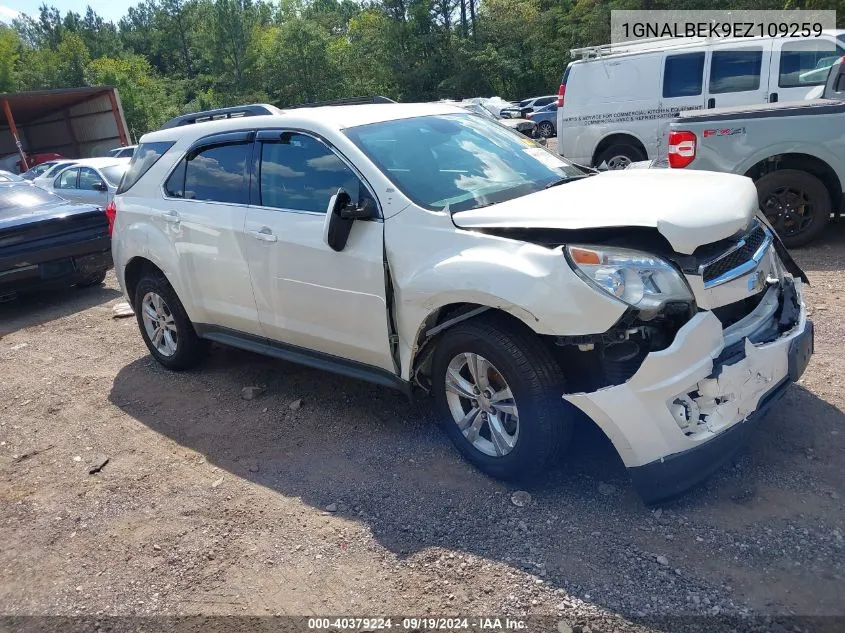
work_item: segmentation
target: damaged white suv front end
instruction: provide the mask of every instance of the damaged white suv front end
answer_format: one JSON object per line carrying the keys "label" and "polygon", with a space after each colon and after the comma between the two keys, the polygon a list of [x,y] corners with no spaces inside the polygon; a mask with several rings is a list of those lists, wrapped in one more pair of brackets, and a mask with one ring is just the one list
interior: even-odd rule
{"label": "damaged white suv front end", "polygon": [[[458,226],[505,237],[517,233],[522,240],[558,247],[576,276],[598,293],[619,300],[621,316],[605,331],[586,330],[584,321],[557,324],[551,337],[568,382],[563,398],[593,420],[613,442],[641,496],[648,502],[673,497],[708,476],[735,452],[763,412],[802,374],[813,351],[813,324],[807,319],[801,287],[805,277],[762,216],[757,215],[756,190],[748,178],[700,172],[696,178],[677,179],[664,172],[610,172],[534,196],[537,204],[516,209],[503,205],[454,215]],[[605,315],[585,309],[585,319],[600,322]],[[577,214],[578,208],[605,208],[603,213]]]}
{"label": "damaged white suv front end", "polygon": [[788,384],[801,376],[813,351],[813,327],[806,315],[802,292],[802,281],[787,271],[776,250],[774,233],[756,217],[747,231],[727,246],[723,252],[707,257],[685,275],[700,310],[679,329],[668,347],[648,353],[637,370],[623,383],[588,392],[568,394],[564,398],[582,410],[611,437],[643,499],[651,501],[674,496],[713,472],[739,447],[759,416],[781,395]]}

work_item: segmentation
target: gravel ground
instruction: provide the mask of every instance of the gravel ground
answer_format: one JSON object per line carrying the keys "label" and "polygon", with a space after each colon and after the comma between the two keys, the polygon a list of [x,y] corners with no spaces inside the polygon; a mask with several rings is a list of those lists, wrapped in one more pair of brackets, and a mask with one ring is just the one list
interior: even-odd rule
{"label": "gravel ground", "polygon": [[[845,529],[842,498],[845,479],[845,325],[845,224],[838,222],[816,246],[794,252],[811,279],[808,299],[817,330],[817,352],[808,370],[733,462],[684,498],[658,508],[645,507],[632,490],[624,469],[605,438],[587,423],[576,430],[574,444],[520,507],[513,502],[514,487],[486,478],[458,458],[424,402],[413,405],[392,391],[247,353],[217,347],[203,369],[178,375],[163,370],[149,358],[133,319],[112,320],[112,307],[121,300],[112,274],[102,288],[59,292],[0,305],[0,526],[0,615],[294,614],[299,615],[550,615],[569,623],[556,631],[636,630],[640,625],[675,630],[654,621],[661,616],[728,615],[845,615]],[[254,386],[256,398],[243,399],[242,389]]]}

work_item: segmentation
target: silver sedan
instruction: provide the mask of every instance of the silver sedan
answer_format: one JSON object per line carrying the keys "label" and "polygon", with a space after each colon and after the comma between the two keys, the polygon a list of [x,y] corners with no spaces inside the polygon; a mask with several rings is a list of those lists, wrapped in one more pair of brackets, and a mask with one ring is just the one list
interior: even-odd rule
{"label": "silver sedan", "polygon": [[46,182],[38,182],[39,185],[54,192],[64,198],[75,202],[95,204],[105,206],[110,202],[114,195],[120,182],[121,178],[128,167],[130,159],[100,158],[93,159],[83,159],[60,171],[52,178]]}

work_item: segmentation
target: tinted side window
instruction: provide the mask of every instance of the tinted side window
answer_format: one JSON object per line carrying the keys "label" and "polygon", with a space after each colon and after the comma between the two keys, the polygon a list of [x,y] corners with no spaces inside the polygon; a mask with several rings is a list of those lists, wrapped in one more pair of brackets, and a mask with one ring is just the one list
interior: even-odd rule
{"label": "tinted side window", "polygon": [[76,168],[66,170],[59,175],[54,183],[54,187],[58,189],[75,189],[77,181],[78,169]]}
{"label": "tinted side window", "polygon": [[666,56],[665,63],[663,85],[663,97],[675,97],[696,96],[702,93],[705,52],[694,53]]}
{"label": "tinted side window", "polygon": [[237,143],[204,147],[188,155],[185,174],[183,197],[188,199],[246,204],[248,200],[248,193],[244,177],[247,159],[251,144],[247,143]]}
{"label": "tinted side window", "polygon": [[822,40],[800,40],[784,43],[780,55],[779,79],[778,84],[781,88],[823,85],[826,81],[829,69],[835,61],[845,54],[845,50],[836,46],[833,42]]}
{"label": "tinted side window", "polygon": [[138,146],[133,154],[128,168],[122,179],[119,187],[117,193],[123,193],[132,187],[161,157],[174,143],[172,142],[156,142],[154,143],[143,143]]}
{"label": "tinted side window", "polygon": [[761,49],[745,49],[741,50],[722,50],[713,52],[711,62],[709,92],[714,93],[723,93],[756,90],[760,88],[760,77],[763,53]]}
{"label": "tinted side window", "polygon": [[545,97],[540,99],[536,100],[534,106],[537,107],[545,106],[553,102],[554,101],[556,101],[556,97]]}
{"label": "tinted side window", "polygon": [[103,179],[97,174],[97,172],[90,168],[83,167],[80,168],[78,188],[85,190],[94,190],[94,183],[103,183]]}
{"label": "tinted side window", "polygon": [[184,197],[185,173],[187,160],[183,158],[168,178],[164,186],[166,196],[180,198]]}
{"label": "tinted side window", "polygon": [[259,178],[261,205],[285,209],[326,213],[330,198],[342,187],[353,199],[360,202],[361,195],[368,195],[358,178],[342,160],[321,141],[303,134],[292,133],[282,135],[281,142],[262,143]]}

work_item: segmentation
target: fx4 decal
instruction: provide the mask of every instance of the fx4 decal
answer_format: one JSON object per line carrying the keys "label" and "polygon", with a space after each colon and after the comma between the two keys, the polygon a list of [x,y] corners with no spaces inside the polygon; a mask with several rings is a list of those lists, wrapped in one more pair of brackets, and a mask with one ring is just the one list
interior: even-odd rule
{"label": "fx4 decal", "polygon": [[709,129],[704,129],[703,134],[704,138],[712,136],[724,136],[743,135],[746,133],[746,129],[743,126],[738,128]]}

